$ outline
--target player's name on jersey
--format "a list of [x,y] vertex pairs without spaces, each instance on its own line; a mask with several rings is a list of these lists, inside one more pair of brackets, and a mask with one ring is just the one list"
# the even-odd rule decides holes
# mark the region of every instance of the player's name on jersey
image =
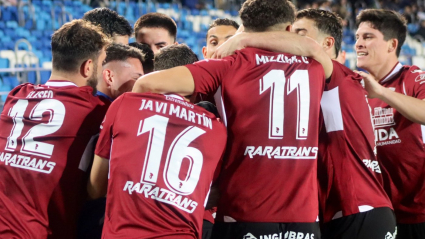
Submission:
[[[193,123],[201,125],[212,129],[212,120],[204,114],[200,114],[181,106],[173,103],[168,103],[151,100],[142,99],[142,103],[139,109],[140,111],[147,110],[154,112],[177,117]],[[166,96],[166,99],[177,103],[186,106],[192,107],[194,106],[184,101],[179,100],[172,97]]]
[[267,156],[270,160],[271,158],[278,159],[317,159],[318,147],[306,147],[284,146],[276,146],[278,147],[270,146],[247,146],[245,151],[244,156],[248,155],[250,158],[254,158],[256,156]]
[[35,171],[50,174],[54,168],[56,164],[56,163],[41,159],[33,158],[26,156],[17,154],[2,152],[0,154],[0,162],[3,162],[5,165],[18,168]]
[[172,205],[184,211],[189,213],[193,213],[198,205],[198,203],[192,200],[187,197],[182,196],[163,188],[150,184],[141,183],[139,182],[127,181],[122,190],[131,194],[135,192],[144,195],[145,198],[149,198],[165,203]]
[[53,91],[51,90],[43,90],[41,91],[32,91],[25,97],[28,98],[53,98]]
[[302,63],[309,64],[307,57],[297,56],[295,56],[289,57],[283,54],[281,54],[273,56],[260,55],[256,54],[256,63],[257,65],[274,62],[281,63],[289,64],[298,63]]

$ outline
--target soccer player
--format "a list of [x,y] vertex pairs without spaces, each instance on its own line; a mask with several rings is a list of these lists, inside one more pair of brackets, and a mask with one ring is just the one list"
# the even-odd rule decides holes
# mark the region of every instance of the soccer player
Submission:
[[[333,73],[326,85],[321,104],[324,117],[324,129],[319,140],[320,141],[318,170],[320,207],[323,217],[322,238],[354,238],[365,239],[384,238],[388,235],[393,235],[395,231],[395,220],[392,209],[391,203],[381,184],[382,176],[379,164],[375,157],[375,143],[373,127],[370,116],[370,109],[365,97],[366,93],[360,83],[361,77],[336,61],[333,61]],[[332,59],[336,60],[341,47],[342,33],[342,27],[339,17],[328,11],[316,9],[306,9],[298,12],[292,29],[295,33],[310,37],[317,41]],[[239,42],[237,48],[246,46],[257,47],[264,47],[269,50],[282,51],[286,49],[295,54],[300,53],[297,48],[310,46],[295,45],[296,43],[285,38],[285,33],[276,33],[265,33],[243,33],[230,40]],[[273,39],[276,34],[282,35],[282,39],[270,40],[264,45],[264,39]],[[219,52],[231,52],[231,49],[219,49],[218,54],[223,55]],[[269,45],[282,45],[277,48],[270,48]]]
[[[225,112],[222,120],[227,124],[228,140],[222,170],[218,181],[221,195],[218,205],[216,221],[213,231],[213,238],[263,238],[267,237],[320,238],[317,220],[318,216],[317,164],[320,101],[325,81],[332,73],[332,62],[317,43],[312,39],[292,34],[296,40],[316,47],[306,54],[316,52],[323,65],[310,58],[249,48],[239,51],[234,55],[221,60],[200,61],[194,64],[154,73],[142,77],[135,84],[133,91],[140,92],[178,93],[184,95],[200,92],[206,94],[213,92],[221,85]],[[269,31],[289,31],[294,18],[295,8],[289,0],[247,0],[239,12],[246,31],[258,32]]]
[[231,37],[235,34],[239,27],[239,25],[234,21],[230,19],[224,18],[220,18],[213,21],[209,28],[207,32],[206,41],[207,41],[207,45],[203,47],[202,52],[205,59],[210,59],[214,53],[216,49]]
[[107,53],[105,61],[103,63],[102,80],[99,80],[97,88],[98,92],[97,94],[101,95],[111,101],[115,100],[120,95],[125,92],[131,91],[134,84],[137,79],[144,74],[142,63],[144,62],[144,54],[138,49],[128,45],[118,44],[112,44],[107,48],[106,53]]
[[402,66],[398,59],[399,53],[407,35],[406,21],[401,15],[393,11],[387,10],[369,9],[361,11],[357,17],[356,47],[357,59],[357,66],[368,71],[370,73],[358,72],[365,78],[365,87],[368,92],[369,102],[372,109],[375,128],[375,134],[377,141],[377,156],[380,161],[381,169],[384,180],[384,187],[393,204],[397,222],[397,239],[418,238],[425,238],[425,186],[424,182],[425,168],[423,164],[425,153],[424,147],[425,123],[425,73],[416,66]]
[[143,55],[144,53],[144,57],[143,68],[144,74],[148,74],[154,71],[154,54],[152,50],[149,46],[149,45],[136,42],[134,42],[129,44],[130,46],[135,47],[142,51]]
[[[77,200],[82,181],[82,172],[78,167],[85,147],[92,136],[98,132],[97,128],[101,123],[106,110],[105,103],[93,96],[97,82],[97,70],[101,68],[106,55],[105,48],[110,40],[101,32],[100,28],[82,20],[75,20],[65,24],[52,35],[52,42],[53,67],[50,79],[43,85],[21,84],[10,92],[1,115],[0,132],[0,238],[47,238],[52,222],[48,215],[48,207],[57,209],[61,213],[66,214],[75,210],[81,202]],[[72,233],[73,223],[60,224],[62,230]],[[69,190],[63,191],[61,185],[67,185]]]
[[[103,238],[200,238],[204,205],[209,192],[213,175],[218,163],[224,152],[226,141],[226,129],[213,114],[202,108],[189,103],[180,95],[169,95],[125,93],[112,104],[103,123],[88,187],[91,197],[98,197],[104,195],[107,187],[107,202]],[[185,44],[164,47],[155,57],[155,70],[162,70],[197,61],[197,57]]]
[[[214,53],[216,49],[231,37],[235,34],[239,27],[239,25],[234,21],[230,19],[224,18],[220,18],[213,21],[209,27],[206,37],[207,45],[203,47],[202,51],[205,59],[210,59]],[[211,208],[205,211],[203,226],[202,235],[202,239],[208,239],[211,237],[214,220],[216,213],[216,207]],[[213,102],[220,107],[220,111],[223,112],[221,106],[221,91],[219,88],[214,96],[214,100],[212,96],[198,96],[198,99],[203,99],[208,100]]]
[[169,45],[177,44],[176,40],[177,32],[177,26],[174,20],[170,17],[164,14],[160,13],[147,13],[139,18],[136,22],[134,28],[136,41],[140,43],[144,43],[149,45],[155,54],[162,48]]
[[110,9],[106,8],[96,8],[89,11],[84,14],[83,19],[101,27],[103,33],[112,38],[112,41],[115,43],[128,44],[131,35],[133,31],[132,27],[126,19],[122,16],[118,15],[118,13]]

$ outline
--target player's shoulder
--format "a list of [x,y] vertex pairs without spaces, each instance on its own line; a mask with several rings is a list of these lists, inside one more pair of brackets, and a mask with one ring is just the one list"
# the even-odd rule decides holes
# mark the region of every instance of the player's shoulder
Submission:
[[405,80],[406,84],[407,82],[416,83],[420,83],[424,81],[425,81],[425,71],[423,71],[418,67],[414,65],[410,66],[406,65],[402,67],[401,79],[402,77],[404,82]]

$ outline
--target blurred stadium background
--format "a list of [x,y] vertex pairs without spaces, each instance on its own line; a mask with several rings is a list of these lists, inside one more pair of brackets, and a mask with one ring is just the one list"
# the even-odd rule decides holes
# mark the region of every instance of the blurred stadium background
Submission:
[[[51,52],[50,40],[52,33],[64,23],[81,17],[95,6],[104,5],[116,11],[127,19],[132,26],[140,16],[149,12],[160,12],[170,15],[176,22],[178,26],[177,39],[179,43],[185,43],[198,54],[199,59],[203,59],[201,49],[206,44],[205,40],[206,32],[211,21],[217,18],[230,18],[240,22],[237,12],[242,1],[209,0],[199,1],[168,1],[132,0],[118,1],[62,0],[58,1],[44,0],[0,0],[0,112],[9,91],[19,84],[27,82],[36,83],[43,83],[47,81],[50,75],[52,57]],[[419,1],[414,3],[418,8],[415,21],[410,21],[408,28],[410,34],[402,48],[400,60],[403,64],[418,65],[421,69],[425,70],[425,43],[424,38],[420,33],[425,27],[425,12],[421,18],[423,3]],[[344,32],[342,49],[347,52],[347,58],[346,65],[355,70],[356,59],[354,49],[355,37],[352,17],[360,9],[370,5],[352,4],[355,8],[351,17],[346,17],[347,22]],[[331,11],[332,1],[319,1],[316,7],[327,6]],[[385,1],[377,1],[375,7],[385,7]],[[398,11],[408,14],[405,8],[399,7]],[[303,5],[298,7],[315,7],[314,2],[309,5]],[[347,2],[342,0],[338,3]],[[134,41],[133,37],[130,42]]]

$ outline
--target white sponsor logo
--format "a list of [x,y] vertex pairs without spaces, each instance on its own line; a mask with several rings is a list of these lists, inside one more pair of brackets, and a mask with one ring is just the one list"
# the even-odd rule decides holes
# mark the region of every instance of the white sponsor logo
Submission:
[[[307,233],[291,231],[287,231],[284,235],[284,237],[282,233],[277,233],[265,235],[262,235],[258,238],[261,239],[314,239],[314,234],[312,233]],[[249,233],[242,238],[245,239],[258,239],[253,234]]]
[[379,146],[387,145],[392,144],[396,144],[401,143],[401,140],[400,140],[398,135],[394,128],[391,127],[389,130],[385,129],[375,129],[375,137],[377,141],[376,145]]
[[35,171],[43,173],[50,174],[54,168],[56,164],[56,163],[41,159],[33,158],[26,156],[17,154],[1,152],[0,157],[0,162],[4,162],[5,165],[9,166],[28,170]]
[[377,173],[381,173],[380,167],[378,161],[374,160],[367,159],[363,159],[363,161],[366,166],[367,167],[371,169],[372,169],[372,171]]
[[424,81],[425,79],[425,74],[421,74],[419,75],[415,78],[415,82],[417,82]]
[[258,239],[250,233],[249,233],[247,234],[242,238],[245,239]]
[[255,156],[267,156],[270,160],[271,158],[278,159],[316,159],[317,157],[318,147],[309,147],[281,146],[276,147],[270,146],[257,146],[259,147],[251,146],[247,146],[245,151],[244,156],[248,155],[251,159]]
[[178,195],[166,189],[154,186],[154,185],[139,183],[140,182],[127,181],[122,191],[127,191],[130,195],[134,192],[141,194],[145,196],[145,198],[149,198],[165,203],[172,205],[184,211],[192,214],[198,205],[198,203],[192,200],[187,197],[180,195]]
[[395,125],[394,118],[393,108],[385,108],[377,107],[375,108],[374,109],[374,114],[372,117],[375,128],[379,128],[389,126]]

